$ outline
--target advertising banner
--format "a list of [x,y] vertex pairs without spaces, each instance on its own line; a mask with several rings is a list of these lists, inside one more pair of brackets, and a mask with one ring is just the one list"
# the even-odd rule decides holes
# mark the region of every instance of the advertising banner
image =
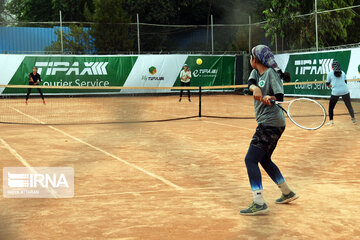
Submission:
[[[360,49],[346,49],[348,50],[326,51],[322,52],[287,54],[276,55],[276,60],[281,68],[286,71],[290,72],[292,78],[291,82],[309,82],[318,81],[323,83],[286,86],[284,88],[286,96],[312,96],[329,97],[331,94],[331,88],[328,88],[323,81],[326,81],[327,74],[332,70],[332,65],[333,61],[337,61],[340,63],[342,70],[347,75],[347,79],[360,79]],[[360,98],[360,87],[359,82],[349,82],[348,86],[352,98]]]
[[[212,86],[233,85],[235,77],[235,56],[177,55],[144,55],[122,56],[56,56],[48,55],[36,56],[14,55],[0,55],[0,65],[5,66],[6,72],[0,80],[0,84],[5,85],[28,85],[28,75],[32,70],[33,66],[37,67],[37,71],[41,76],[42,81],[40,85],[47,86],[68,86],[81,87],[85,86],[98,87],[124,86],[125,87],[167,87],[180,86],[180,80],[179,75],[185,63],[187,64],[192,72],[191,86]],[[140,92],[140,90],[110,90],[58,89],[44,89],[44,93],[53,93],[57,94],[68,93],[91,93],[102,92],[119,93]],[[4,88],[0,89],[0,94],[25,94],[28,89]],[[159,91],[169,91],[167,90],[156,90]]]

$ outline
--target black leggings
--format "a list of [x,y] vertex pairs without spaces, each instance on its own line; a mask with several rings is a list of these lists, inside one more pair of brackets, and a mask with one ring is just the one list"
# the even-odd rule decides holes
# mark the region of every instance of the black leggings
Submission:
[[333,119],[334,112],[333,111],[337,102],[339,98],[339,97],[343,97],[342,98],[348,110],[351,117],[352,118],[354,118],[354,112],[351,103],[350,95],[349,93],[341,96],[338,96],[331,95],[329,106],[329,116],[330,120],[334,120]]
[[[188,86],[189,87],[190,86],[190,82],[187,83],[181,82],[181,86]],[[180,98],[182,98],[183,92],[183,90],[180,90]],[[190,90],[187,90],[188,94],[188,98],[190,99]]]
[[[26,102],[29,98],[30,94],[32,90],[32,88],[28,88],[28,91],[26,97]],[[44,99],[44,97],[42,92],[40,88],[37,88],[37,90],[40,94],[43,101]]]
[[264,169],[274,182],[277,184],[283,183],[285,180],[276,164],[271,159],[272,154],[276,147],[277,143],[285,129],[285,127],[274,127],[264,126],[261,124],[259,124],[253,137],[249,149],[245,158],[245,162],[246,166],[251,187],[253,191],[263,189],[261,172],[258,163],[260,163]]

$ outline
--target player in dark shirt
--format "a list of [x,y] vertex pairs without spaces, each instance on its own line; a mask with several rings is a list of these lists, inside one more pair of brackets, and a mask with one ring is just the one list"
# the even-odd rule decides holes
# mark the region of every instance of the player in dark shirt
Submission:
[[[41,80],[40,74],[37,73],[37,69],[34,65],[33,70],[30,74],[29,72],[29,85],[40,85],[38,84],[42,81]],[[32,90],[32,88],[28,88],[28,91],[26,97],[26,101],[25,103],[27,104],[30,94]],[[43,101],[43,104],[45,104],[45,102],[43,94],[40,88],[37,88],[37,89],[40,94]]]

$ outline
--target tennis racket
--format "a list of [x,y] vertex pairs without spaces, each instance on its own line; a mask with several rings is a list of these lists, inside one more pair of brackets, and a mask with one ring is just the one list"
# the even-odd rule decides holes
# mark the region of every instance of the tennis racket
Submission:
[[[324,108],[320,103],[315,100],[308,98],[299,98],[289,101],[280,102],[278,101],[270,100],[271,103],[276,105],[284,111],[292,122],[297,126],[303,129],[310,130],[316,130],[322,127],[326,120],[326,112]],[[286,111],[281,104],[289,104]]]

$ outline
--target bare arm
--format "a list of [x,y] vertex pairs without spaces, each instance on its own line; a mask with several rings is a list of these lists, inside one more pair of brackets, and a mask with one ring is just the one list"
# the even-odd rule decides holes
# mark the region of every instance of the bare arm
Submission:
[[262,92],[260,88],[257,86],[253,84],[249,86],[249,90],[252,92],[253,92],[254,99],[260,101],[261,101],[261,100],[263,96],[262,97]]
[[257,86],[253,84],[249,87],[249,89],[252,93],[253,92],[254,99],[262,102],[267,105],[271,105],[270,99],[271,100],[277,100],[275,96],[271,96],[267,95],[263,97],[261,89]]

